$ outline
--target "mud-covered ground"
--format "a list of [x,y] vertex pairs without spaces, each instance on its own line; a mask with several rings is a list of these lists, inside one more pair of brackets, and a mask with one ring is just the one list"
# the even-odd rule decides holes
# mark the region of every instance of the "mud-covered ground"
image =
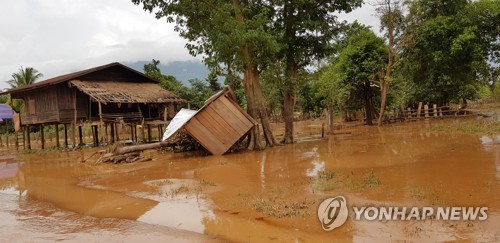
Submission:
[[[196,153],[146,152],[154,160],[149,162],[116,165],[108,164],[95,165],[78,161],[91,155],[96,149],[85,149],[71,152],[57,151],[17,152],[10,150],[0,150],[0,234],[4,242],[37,242],[67,240],[71,241],[156,242],[205,241],[271,242],[392,241],[442,241],[461,240],[495,242],[500,240],[500,134],[444,128],[451,127],[465,127],[468,120],[447,119],[401,123],[381,127],[347,126],[324,138],[320,137],[322,120],[297,122],[296,129],[299,134],[297,143],[256,152],[242,152],[220,156],[200,156]],[[349,206],[433,206],[488,207],[488,219],[484,221],[447,221],[431,219],[403,221],[354,220],[352,214],[343,226],[329,232],[323,231],[317,216],[317,208],[322,199],[340,195],[345,197]],[[282,128],[278,125],[274,130],[279,134]]]

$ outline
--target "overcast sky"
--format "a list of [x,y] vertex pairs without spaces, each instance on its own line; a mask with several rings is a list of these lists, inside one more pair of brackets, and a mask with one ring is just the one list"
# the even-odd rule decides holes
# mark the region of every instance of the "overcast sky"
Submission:
[[[17,72],[20,67],[34,67],[43,74],[45,79],[84,69],[117,61],[122,62],[148,61],[154,58],[164,63],[171,61],[182,61],[200,59],[190,56],[184,46],[186,42],[174,31],[173,24],[169,24],[164,20],[155,20],[154,15],[143,11],[142,7],[134,5],[128,0],[13,0],[9,1],[0,1],[0,89],[8,87],[5,81],[10,79],[12,73]],[[373,15],[373,7],[366,3],[363,8],[359,9],[348,15],[341,15],[341,18],[350,21],[357,19],[362,23],[373,26],[378,26],[378,20]],[[374,31],[378,31],[378,27],[374,27]]]

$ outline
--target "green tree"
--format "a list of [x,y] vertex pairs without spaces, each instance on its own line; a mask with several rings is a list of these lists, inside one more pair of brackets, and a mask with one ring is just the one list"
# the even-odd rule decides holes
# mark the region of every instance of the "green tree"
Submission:
[[150,77],[158,81],[161,87],[177,95],[188,102],[192,101],[193,95],[190,89],[186,87],[178,80],[174,76],[170,75],[166,75],[162,74],[159,67],[160,61],[154,59],[149,63],[144,65],[144,73]]
[[498,63],[499,52],[500,12],[500,0],[483,0],[475,1],[459,0],[455,1],[433,0],[417,0],[409,2],[409,12],[406,26],[402,41],[401,59],[403,71],[408,81],[414,83],[415,88],[413,96],[414,102],[420,101],[433,102],[439,104],[446,104],[452,101],[462,100],[465,104],[467,99],[475,99],[482,84],[479,80],[485,80],[480,76],[487,76],[489,71],[492,67],[491,63]]
[[300,76],[301,70],[315,60],[319,60],[332,54],[333,49],[330,44],[338,33],[342,25],[337,18],[336,12],[350,12],[355,8],[361,6],[362,0],[330,0],[326,1],[306,0],[297,1],[291,0],[274,0],[269,2],[270,6],[275,12],[275,16],[273,19],[274,32],[277,36],[281,47],[278,58],[284,60],[286,81],[281,87],[283,95],[283,116],[285,123],[284,143],[293,143],[293,118],[297,96],[297,91],[300,87],[304,87],[304,83],[300,82],[307,80]]
[[8,80],[7,82],[11,87],[12,88],[18,88],[35,83],[36,81],[42,77],[43,77],[43,74],[38,72],[37,70],[32,67],[27,67],[25,68],[21,67],[17,73],[13,73],[12,75],[12,79]]
[[[176,23],[175,30],[190,42],[187,47],[192,55],[203,55],[204,61],[210,68],[223,70],[225,67],[228,75],[234,71],[244,73],[243,84],[245,91],[248,114],[255,118],[260,118],[265,139],[268,146],[273,146],[276,142],[271,130],[267,113],[264,106],[264,101],[259,81],[259,74],[279,49],[275,36],[269,30],[268,22],[274,10],[267,7],[264,1],[242,1],[238,0],[226,1],[209,0],[205,1],[186,0],[182,1],[136,0],[131,1],[136,4],[141,4],[145,10],[150,12],[155,11],[157,19],[165,17],[167,21]],[[258,129],[253,129],[249,141],[249,148],[261,149]]]
[[[12,74],[12,78],[6,82],[11,86],[11,89],[20,88],[24,86],[29,85],[34,83],[44,75],[32,67],[27,67],[25,68],[21,67],[17,72]],[[16,99],[12,100],[9,96],[9,100],[6,103],[10,105],[16,112],[21,113],[25,113],[24,101],[20,99]]]
[[218,76],[217,76],[216,72],[212,71],[212,73],[211,71],[206,79],[206,80],[209,86],[210,90],[214,91],[212,92],[217,92],[221,90],[222,88],[218,80]]
[[396,56],[396,49],[401,31],[404,17],[403,12],[403,3],[399,0],[379,0],[377,6],[376,11],[380,18],[381,26],[388,43],[387,47],[388,57],[388,61],[385,70],[385,74],[380,77],[379,82],[381,94],[381,100],[379,117],[378,122],[378,126],[382,125],[384,119],[387,102],[387,94],[393,79],[392,72],[394,63]]
[[319,96],[322,96],[330,106],[339,105],[340,109],[345,111],[358,109],[364,104],[366,116],[366,121],[368,125],[372,125],[372,118],[373,114],[372,99],[373,94],[371,85],[373,80],[377,78],[382,67],[387,61],[387,48],[383,40],[375,35],[368,27],[362,26],[355,23],[353,29],[351,29],[347,36],[346,46],[342,49],[338,56],[332,57],[329,64],[321,70],[319,84]]

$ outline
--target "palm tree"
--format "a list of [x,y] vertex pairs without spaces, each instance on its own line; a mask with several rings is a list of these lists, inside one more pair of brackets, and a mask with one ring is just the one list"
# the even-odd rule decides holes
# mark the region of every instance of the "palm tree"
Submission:
[[10,88],[18,88],[35,83],[37,79],[43,77],[43,74],[38,72],[37,70],[32,67],[27,67],[25,68],[21,67],[17,73],[13,73],[12,75],[12,79],[6,82],[12,87]]
[[[24,86],[29,85],[35,83],[37,79],[43,77],[43,74],[38,71],[32,67],[27,67],[25,68],[21,67],[17,73],[12,73],[12,79],[6,82],[11,86],[11,89],[20,88]],[[10,96],[7,102],[16,112],[21,113],[25,113],[25,108],[23,99],[12,99]]]

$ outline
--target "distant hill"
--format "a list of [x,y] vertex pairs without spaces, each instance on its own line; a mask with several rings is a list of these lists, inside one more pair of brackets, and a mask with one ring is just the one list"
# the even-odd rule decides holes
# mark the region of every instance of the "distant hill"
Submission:
[[[171,75],[175,77],[185,85],[189,87],[190,85],[188,80],[197,78],[203,80],[209,75],[209,71],[203,63],[199,61],[173,61],[175,62],[164,63],[160,63],[160,69],[163,74],[167,75]],[[138,62],[127,63],[123,63],[126,65],[138,71],[143,72],[143,68],[145,64],[150,63],[150,61],[136,61]]]

